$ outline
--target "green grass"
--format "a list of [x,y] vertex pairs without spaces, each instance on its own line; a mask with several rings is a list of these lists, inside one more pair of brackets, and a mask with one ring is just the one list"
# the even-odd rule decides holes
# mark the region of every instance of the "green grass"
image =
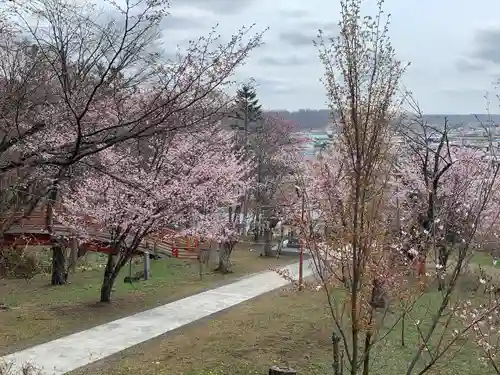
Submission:
[[479,265],[484,266],[490,266],[491,268],[492,264],[493,258],[490,253],[484,252],[475,252],[470,261],[470,263]]
[[[173,335],[165,335],[73,372],[72,375],[126,375],[130,374],[153,375],[159,374],[178,375],[264,375],[272,365],[286,365],[295,368],[298,374],[317,375],[332,374],[331,341],[333,322],[326,305],[326,296],[321,292],[281,290],[264,295],[226,311],[188,326]],[[373,360],[370,375],[404,375],[408,365],[419,343],[419,335],[415,320],[421,320],[420,327],[424,330],[429,326],[432,315],[441,300],[440,292],[432,290],[423,296],[413,310],[405,325],[405,347],[401,345],[401,323],[397,324],[389,334],[372,349]],[[492,374],[488,369],[481,365],[478,359],[480,352],[471,342],[461,339],[430,373],[446,375]],[[389,328],[398,316],[394,314],[389,316],[384,326]],[[429,354],[423,353],[424,358],[428,358]],[[452,336],[446,334],[446,341]]]
[[[318,296],[307,293],[300,296],[294,292],[279,291],[270,293],[219,314],[213,319],[208,318],[186,327],[176,334],[154,339],[146,343],[127,350],[111,358],[70,373],[76,375],[93,375],[110,374],[121,375],[136,373],[147,375],[160,374],[178,375],[183,374],[209,375],[230,374],[240,375],[257,374],[265,374],[269,365],[287,362],[299,369],[301,374],[324,374],[324,372],[311,370],[325,362],[328,356],[330,331],[328,315]],[[305,362],[318,364],[313,366],[303,367]]]
[[[151,260],[151,278],[147,281],[142,281],[132,284],[124,283],[123,278],[128,275],[128,265],[124,268],[117,279],[110,304],[98,304],[103,273],[102,259],[95,259],[75,274],[70,275],[69,284],[62,286],[49,286],[49,275],[41,275],[31,280],[0,280],[0,296],[10,309],[6,311],[0,311],[0,354],[4,354],[88,328],[144,310],[233,281],[239,277],[296,261],[295,257],[267,258],[259,257],[257,251],[249,252],[247,247],[237,247],[233,254],[233,273],[226,275],[206,271],[200,281],[198,263],[169,258],[158,260]],[[134,270],[142,269],[142,264],[134,265]]]

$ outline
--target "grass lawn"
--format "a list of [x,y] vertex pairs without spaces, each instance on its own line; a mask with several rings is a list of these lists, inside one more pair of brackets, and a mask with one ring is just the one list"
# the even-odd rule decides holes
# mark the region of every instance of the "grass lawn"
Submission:
[[474,253],[473,257],[471,258],[470,263],[471,263],[483,266],[487,266],[492,267],[493,258],[491,254],[486,252],[479,252],[479,251]]
[[[301,292],[280,290],[259,297],[253,300],[192,324],[171,334],[167,334],[71,373],[71,375],[102,375],[106,374],[121,375],[135,374],[148,375],[264,375],[272,364],[288,365],[296,369],[299,375],[320,375],[331,374],[331,345],[332,321],[325,307],[325,295],[321,292]],[[373,350],[376,354],[370,375],[403,375],[418,343],[418,333],[415,327],[407,322],[405,337],[406,347],[402,348],[400,342],[401,328],[400,324]],[[435,369],[432,374],[449,375],[490,374],[489,370],[478,363],[478,350],[471,344],[466,343],[464,348],[453,355],[453,362],[449,363],[450,358],[444,358],[441,366]],[[429,292],[413,312],[418,316],[425,316],[429,305],[439,302],[438,292]]]
[[[265,270],[278,265],[284,265],[298,261],[295,257],[265,258],[259,257],[259,251],[249,251],[249,245],[242,245],[234,250],[232,257],[234,274],[224,275],[207,272],[200,281],[198,263],[169,258],[160,260],[151,260],[151,280],[128,284],[123,283],[124,276],[128,275],[128,266],[123,269],[116,282],[111,304],[98,304],[103,273],[103,269],[96,261],[92,270],[80,271],[69,276],[70,284],[62,286],[48,286],[49,276],[45,275],[29,280],[0,280],[0,301],[8,305],[10,309],[5,311],[0,310],[0,355],[54,339],[122,317],[182,298],[234,280],[245,275]],[[142,263],[134,267],[142,269]]]

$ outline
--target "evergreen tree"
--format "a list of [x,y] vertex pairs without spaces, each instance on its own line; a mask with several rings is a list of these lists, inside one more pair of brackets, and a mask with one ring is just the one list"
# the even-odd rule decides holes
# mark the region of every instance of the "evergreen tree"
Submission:
[[253,130],[252,128],[262,117],[262,112],[256,92],[251,85],[245,84],[242,88],[237,91],[235,103],[235,111],[231,117],[236,121],[231,126],[233,130],[239,130],[244,131],[245,135]]
[[[262,112],[255,89],[249,84],[245,84],[237,92],[235,103],[235,110],[229,117],[236,121],[230,126],[235,132],[236,147],[238,148],[243,147],[246,151],[248,158],[253,153],[251,150],[251,135],[258,131],[258,127],[262,119]],[[247,223],[247,217],[249,198],[248,193],[246,192],[242,202],[243,223]]]

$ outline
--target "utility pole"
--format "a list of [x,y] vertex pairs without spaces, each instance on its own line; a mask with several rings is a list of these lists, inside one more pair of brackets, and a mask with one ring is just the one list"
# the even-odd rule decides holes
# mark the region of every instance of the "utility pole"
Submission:
[[[253,148],[251,147],[252,138],[250,132],[254,130],[250,127],[253,121],[259,121],[261,114],[261,107],[258,103],[255,91],[250,83],[243,85],[237,92],[236,105],[237,103],[237,114],[232,117],[238,119],[237,126],[236,125],[238,140],[238,144],[243,143],[244,155],[247,158],[252,158],[256,155],[252,154]],[[239,222],[243,221],[242,229],[246,232],[247,223],[250,207],[250,203],[253,192],[247,188],[244,188],[241,206],[241,214],[239,217]],[[243,136],[240,134],[243,130]]]

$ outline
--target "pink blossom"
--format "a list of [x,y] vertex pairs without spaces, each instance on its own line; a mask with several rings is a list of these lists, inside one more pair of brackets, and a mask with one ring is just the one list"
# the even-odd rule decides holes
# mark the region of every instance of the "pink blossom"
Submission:
[[236,202],[243,190],[243,178],[248,172],[250,165],[231,151],[230,135],[220,130],[209,129],[193,134],[180,132],[174,133],[165,140],[150,143],[145,145],[143,150],[137,151],[132,143],[125,145],[108,148],[98,154],[97,162],[89,163],[82,177],[74,187],[66,187],[62,201],[62,209],[57,212],[59,220],[80,232],[92,237],[92,232],[97,228],[111,236],[115,241],[138,240],[151,233],[158,232],[174,224],[186,228],[193,234],[199,234],[209,237],[218,235],[216,226],[207,226],[202,224],[219,222],[218,216],[220,209]]

